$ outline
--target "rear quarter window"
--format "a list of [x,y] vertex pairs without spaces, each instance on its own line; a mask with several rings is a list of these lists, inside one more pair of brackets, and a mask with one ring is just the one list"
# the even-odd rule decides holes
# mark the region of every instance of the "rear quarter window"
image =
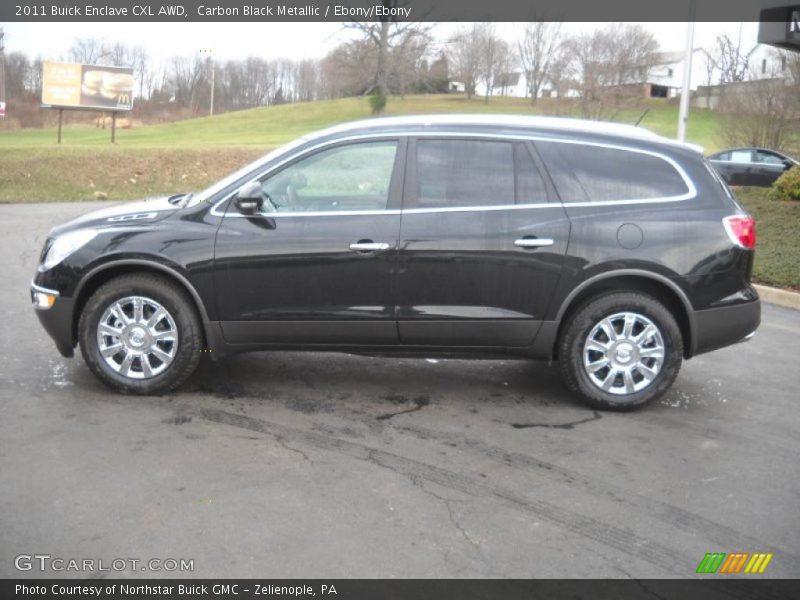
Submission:
[[563,202],[599,202],[674,199],[687,196],[690,192],[687,182],[670,161],[658,155],[632,149],[577,143],[551,142],[537,142],[536,145],[555,184]]

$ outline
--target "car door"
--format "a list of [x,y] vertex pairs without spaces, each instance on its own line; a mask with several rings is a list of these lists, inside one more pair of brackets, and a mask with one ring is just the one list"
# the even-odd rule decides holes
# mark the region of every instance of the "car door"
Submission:
[[729,151],[711,155],[708,160],[719,174],[725,182],[732,185],[733,165],[731,161],[731,153]]
[[401,343],[413,345],[518,347],[529,345],[535,337],[559,279],[571,229],[562,206],[553,200],[553,192],[530,145],[523,140],[443,136],[418,138],[409,141],[398,270],[398,327]]
[[754,153],[754,178],[757,182],[752,185],[769,186],[787,169],[786,158],[772,152],[764,150],[756,150]]
[[755,166],[752,149],[746,148],[740,148],[721,153],[709,159],[728,185],[754,185],[753,181],[755,177],[753,172]]
[[215,251],[216,296],[224,338],[232,344],[393,344],[397,342],[395,319],[395,274],[400,222],[399,206],[405,141],[396,137],[335,143],[312,149],[258,177],[264,194],[264,208],[254,216],[246,216],[230,201],[217,235]]

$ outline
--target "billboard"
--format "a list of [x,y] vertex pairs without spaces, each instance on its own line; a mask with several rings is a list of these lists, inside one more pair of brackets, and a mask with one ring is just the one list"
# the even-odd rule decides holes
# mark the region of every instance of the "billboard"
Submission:
[[51,107],[109,110],[132,110],[134,80],[132,68],[53,62],[44,62],[43,67],[42,90],[42,104]]

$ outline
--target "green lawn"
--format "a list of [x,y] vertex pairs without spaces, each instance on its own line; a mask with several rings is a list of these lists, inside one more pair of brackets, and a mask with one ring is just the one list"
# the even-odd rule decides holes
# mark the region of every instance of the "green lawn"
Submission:
[[[363,98],[341,99],[258,108],[152,126],[117,130],[117,144],[124,148],[143,147],[178,148],[204,146],[246,146],[273,147],[291,140],[305,133],[339,123],[371,116],[367,100]],[[577,116],[574,105],[543,100],[533,108],[528,100],[511,98],[493,98],[487,103],[477,97],[468,101],[464,95],[419,95],[389,98],[386,115],[445,113],[561,114],[565,116]],[[614,120],[633,124],[645,109],[650,108],[641,125],[666,136],[675,137],[678,107],[661,99],[644,102],[641,108],[621,111]],[[50,128],[0,131],[0,147],[20,149],[35,148],[53,148],[56,144],[56,130]],[[695,108],[690,121],[689,140],[713,150],[719,146],[719,124],[715,113]],[[109,146],[110,132],[92,126],[93,112],[87,119],[87,127],[69,127],[64,129],[62,146]]]
[[793,288],[800,291],[800,202],[788,200],[781,201],[767,198],[767,188],[739,188],[734,191],[737,198],[756,219],[757,242],[753,277],[757,282],[787,288]]

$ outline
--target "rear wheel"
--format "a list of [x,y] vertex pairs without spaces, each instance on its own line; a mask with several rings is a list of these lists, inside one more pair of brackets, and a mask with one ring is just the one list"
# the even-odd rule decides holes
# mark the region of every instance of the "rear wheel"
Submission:
[[185,381],[195,369],[199,361],[202,344],[200,325],[191,301],[182,288],[160,277],[148,274],[132,274],[118,277],[102,285],[86,303],[79,322],[79,338],[82,354],[87,365],[102,381],[117,391],[136,394],[158,394],[170,391]]
[[586,403],[595,408],[611,410],[633,410],[663,395],[673,383],[682,364],[683,346],[681,332],[671,312],[662,304],[650,296],[636,292],[615,292],[593,298],[576,311],[567,324],[560,341],[559,350],[561,372],[567,386],[580,394]]

